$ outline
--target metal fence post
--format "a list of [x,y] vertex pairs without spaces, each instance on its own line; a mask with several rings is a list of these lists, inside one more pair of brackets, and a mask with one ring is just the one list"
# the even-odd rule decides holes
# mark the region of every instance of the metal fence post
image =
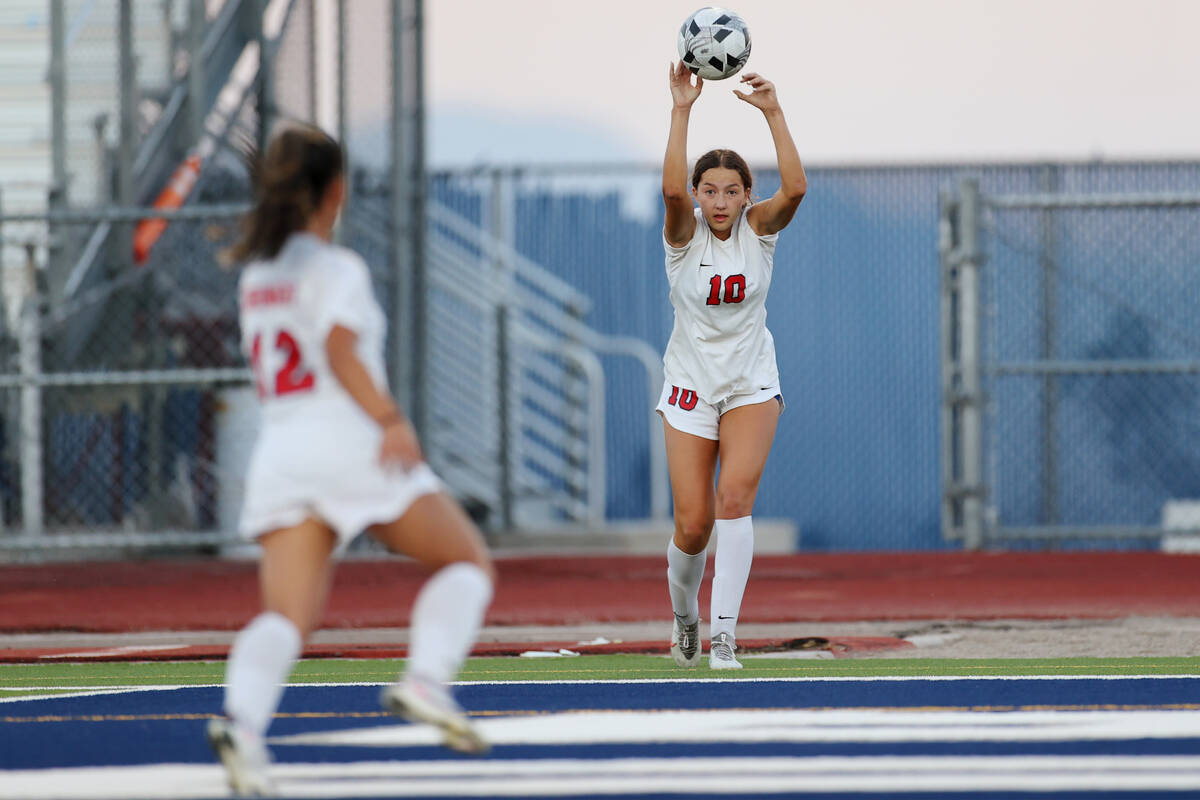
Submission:
[[981,199],[977,180],[966,180],[960,183],[957,197],[946,191],[941,196],[939,247],[942,267],[941,286],[941,462],[942,484],[941,524],[944,539],[961,540],[968,549],[980,549],[986,534],[984,526],[983,407],[980,301],[980,271],[982,260],[979,235],[980,227]]
[[19,369],[22,380],[19,435],[20,439],[20,467],[22,491],[22,523],[26,536],[40,536],[44,530],[44,504],[43,500],[41,387],[39,381],[41,374],[40,303],[37,285],[35,245],[30,243],[26,245],[25,292],[19,307],[18,350]]
[[200,54],[203,44],[207,20],[204,0],[189,0],[187,21],[188,29],[188,102],[190,137],[189,147],[195,147],[204,136],[207,93],[205,67],[200,60]]
[[[134,163],[137,133],[137,89],[136,67],[133,49],[133,17],[132,0],[119,0],[119,36],[117,45],[119,50],[119,120],[117,200],[123,206],[132,206],[138,201],[134,196],[135,188]],[[132,226],[122,227],[122,234],[119,238],[120,248],[127,260],[131,253],[130,238]]]
[[[3,233],[3,186],[0,184],[0,331],[10,332],[14,331],[14,321],[9,317],[7,305],[7,297],[3,289],[4,274],[7,270],[5,244]],[[5,426],[6,444],[10,440],[11,432],[9,408],[9,393],[5,392],[0,403],[0,425]],[[0,534],[4,534],[6,517],[5,498],[4,494],[0,493]],[[7,454],[0,450],[0,457]]]
[[981,360],[980,273],[982,262],[980,235],[981,196],[978,181],[969,178],[960,184],[960,240],[961,256],[958,267],[958,354],[962,399],[960,418],[962,484],[966,493],[963,502],[963,544],[970,550],[980,549],[984,540],[983,431],[983,394]]
[[941,379],[940,404],[941,438],[940,442],[942,487],[941,498],[941,529],[944,540],[956,540],[961,538],[960,520],[960,504],[957,492],[957,483],[959,475],[958,458],[957,376],[956,372],[957,294],[958,223],[959,207],[957,196],[947,188],[940,194],[939,249],[941,265],[940,296],[940,375]]
[[343,156],[345,160],[344,171],[348,185],[339,222],[335,232],[338,243],[345,244],[350,224],[354,191],[353,183],[354,175],[350,149],[348,143],[347,110],[347,83],[346,79],[347,69],[346,47],[347,41],[347,26],[346,0],[337,0],[336,11],[336,76],[335,85],[337,110],[336,115],[337,137],[342,146]]
[[[48,73],[51,95],[51,140],[52,182],[47,199],[50,211],[63,211],[68,205],[66,110],[67,101],[66,79],[66,12],[63,0],[51,0],[50,5],[50,64]],[[52,298],[61,298],[68,268],[64,226],[58,222],[48,225],[47,282]],[[98,186],[106,186],[103,179]]]
[[[509,319],[509,298],[501,297],[496,309],[496,324],[499,431],[499,480],[500,516],[502,529],[508,531],[514,529],[514,496],[513,455],[514,439],[512,435],[511,366]],[[511,181],[507,182],[501,169],[493,169],[490,196],[486,206],[487,220],[493,252],[494,270],[507,277],[511,271],[506,265],[503,253],[511,242]]]
[[53,192],[57,192],[64,202],[67,196],[66,153],[66,75],[65,56],[66,44],[64,0],[53,0],[50,4],[50,56],[49,79],[51,86],[51,144]]
[[427,192],[427,177],[424,132],[425,122],[424,71],[424,27],[423,0],[411,0],[413,15],[409,64],[411,100],[411,117],[410,121],[412,154],[409,160],[412,171],[413,210],[416,223],[413,232],[413,296],[415,329],[413,339],[414,420],[418,431],[426,436],[430,435],[427,392],[428,376],[427,356],[428,304],[426,240],[427,218],[426,212]]
[[408,411],[419,436],[428,437],[426,390],[426,295],[425,256],[426,201],[423,127],[422,0],[392,0],[392,117],[391,132],[392,152],[391,191],[394,271],[393,312],[395,317],[390,351],[394,360],[392,382],[395,391],[408,398]]
[[271,0],[253,0],[259,5],[253,17],[254,34],[259,50],[259,64],[257,94],[258,129],[257,151],[265,154],[276,116],[273,57],[275,52],[264,26],[264,17]]
[[318,70],[320,66],[318,62],[317,43],[317,19],[316,6],[317,0],[308,0],[306,19],[308,39],[307,45],[308,55],[307,72],[308,84],[306,88],[309,117],[308,122],[318,126],[322,121],[318,109]]
[[[1041,406],[1042,428],[1042,478],[1041,523],[1047,525],[1057,524],[1059,517],[1058,453],[1057,448],[1058,427],[1057,422],[1059,381],[1056,375],[1047,372],[1043,380],[1043,393]],[[1056,341],[1058,337],[1057,274],[1055,255],[1056,244],[1055,213],[1053,209],[1044,209],[1041,215],[1041,283],[1042,329],[1041,358],[1049,363],[1056,358]],[[1042,170],[1042,191],[1048,194],[1056,192],[1059,187],[1059,168],[1050,164]]]

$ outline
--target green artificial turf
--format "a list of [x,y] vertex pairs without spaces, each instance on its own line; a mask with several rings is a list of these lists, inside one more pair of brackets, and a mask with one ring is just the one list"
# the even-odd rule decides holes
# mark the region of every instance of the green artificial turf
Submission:
[[[554,658],[470,658],[458,678],[465,681],[489,681],[686,679],[690,680],[849,677],[885,678],[889,677],[1099,675],[1200,675],[1200,659],[1179,657],[1028,659],[804,659],[745,658],[743,670],[711,672],[703,661],[696,669],[679,669],[666,656],[617,654]],[[76,687],[163,685],[209,685],[223,682],[224,662],[88,662],[84,663],[0,664],[0,698],[16,696],[16,689],[36,695]],[[404,667],[401,660],[341,659],[318,659],[299,662],[289,681],[293,683],[384,683],[395,679]]]

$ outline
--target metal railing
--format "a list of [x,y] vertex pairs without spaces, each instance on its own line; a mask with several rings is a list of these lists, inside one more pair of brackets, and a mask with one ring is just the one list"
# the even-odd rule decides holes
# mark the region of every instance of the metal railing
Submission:
[[[661,433],[651,409],[662,381],[659,355],[643,341],[599,334],[585,324],[586,298],[561,280],[446,209],[432,205],[429,226],[430,375],[425,389],[435,421],[425,445],[431,461],[458,495],[488,507],[491,527],[599,525],[605,521],[607,472],[605,355],[632,359],[646,375],[644,423],[650,436],[651,516],[665,519],[669,507]],[[102,324],[124,323],[130,312],[115,310],[179,268],[216,271],[212,255],[194,252],[183,262],[171,258],[186,238],[166,242],[161,259],[75,297],[55,310],[47,308],[30,286],[10,339],[8,368],[0,374],[0,397],[7,391],[14,398],[8,431],[20,431],[9,452],[20,471],[20,508],[6,512],[21,532],[0,538],[0,550],[211,545],[234,540],[232,529],[206,528],[192,514],[193,531],[179,529],[137,510],[153,496],[103,498],[127,491],[128,478],[112,478],[99,485],[73,484],[100,467],[92,447],[126,448],[130,427],[192,425],[163,406],[164,392],[192,388],[219,406],[230,402],[228,391],[249,385],[249,373],[240,363],[236,343],[220,338],[234,334],[231,297],[219,304],[198,295],[192,301],[210,310],[213,340],[207,346],[235,354],[229,366],[154,366],[152,362],[119,360],[83,370],[44,363],[43,348],[73,316],[97,309]],[[169,218],[177,235],[187,228],[228,222],[249,208],[244,202],[161,210],[113,208],[95,212],[55,212],[52,217],[61,224],[92,225],[99,221],[125,222],[150,217]],[[237,487],[239,464],[220,452],[207,457],[192,449],[182,482]],[[62,416],[63,408],[107,405],[130,392],[145,398],[128,407],[150,416],[134,419]],[[143,464],[121,466],[152,482],[170,468],[172,447],[151,435]],[[86,507],[113,505],[110,524],[60,507],[64,491]],[[61,439],[51,431],[75,430],[69,465],[47,473],[44,466],[62,462]],[[352,224],[377,232],[370,210],[359,207]],[[212,507],[200,516],[215,524],[227,515]],[[169,493],[180,482],[167,476],[155,491]],[[59,475],[54,498],[43,491],[54,475]],[[238,499],[218,496],[213,501],[222,509]],[[33,214],[13,214],[0,221],[33,219]],[[112,445],[84,444],[98,438]]]
[[[433,435],[452,441],[475,434],[488,445],[483,451],[494,455],[469,464],[455,456],[442,469],[465,471],[481,494],[496,503],[502,527],[601,521],[606,517],[605,394],[604,368],[596,355],[607,354],[634,359],[646,375],[646,424],[650,432],[651,518],[663,519],[669,513],[665,453],[659,424],[651,409],[662,382],[660,357],[646,342],[628,337],[604,336],[582,321],[590,304],[585,296],[502,241],[437,203],[429,204],[431,273],[437,291],[431,297],[430,362],[439,366],[427,389],[436,422]],[[479,374],[479,353],[494,354],[495,370]],[[463,330],[475,331],[478,350],[453,335]],[[439,302],[442,292],[453,296],[458,304]],[[463,399],[461,387],[473,387]],[[438,448],[449,456],[454,448]],[[475,318],[463,316],[466,308]]]

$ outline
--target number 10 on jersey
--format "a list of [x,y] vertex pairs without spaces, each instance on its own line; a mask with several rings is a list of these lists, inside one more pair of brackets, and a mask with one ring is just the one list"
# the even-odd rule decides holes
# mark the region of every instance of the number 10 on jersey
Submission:
[[[710,280],[710,291],[706,301],[706,305],[719,305],[723,302],[728,303],[741,303],[745,297],[746,278],[743,274],[730,275],[723,280],[720,275],[714,275]],[[725,290],[722,298],[722,288]]]

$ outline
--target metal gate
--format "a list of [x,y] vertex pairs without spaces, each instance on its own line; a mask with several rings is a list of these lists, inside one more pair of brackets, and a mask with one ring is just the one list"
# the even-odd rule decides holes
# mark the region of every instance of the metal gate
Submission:
[[1026,542],[1142,544],[1160,539],[1166,532],[1166,510],[1176,501],[1200,497],[1200,217],[1200,194],[1057,194],[1053,170],[1047,171],[1043,194],[988,195],[975,180],[964,181],[941,201],[942,433],[942,534],[972,549]]

